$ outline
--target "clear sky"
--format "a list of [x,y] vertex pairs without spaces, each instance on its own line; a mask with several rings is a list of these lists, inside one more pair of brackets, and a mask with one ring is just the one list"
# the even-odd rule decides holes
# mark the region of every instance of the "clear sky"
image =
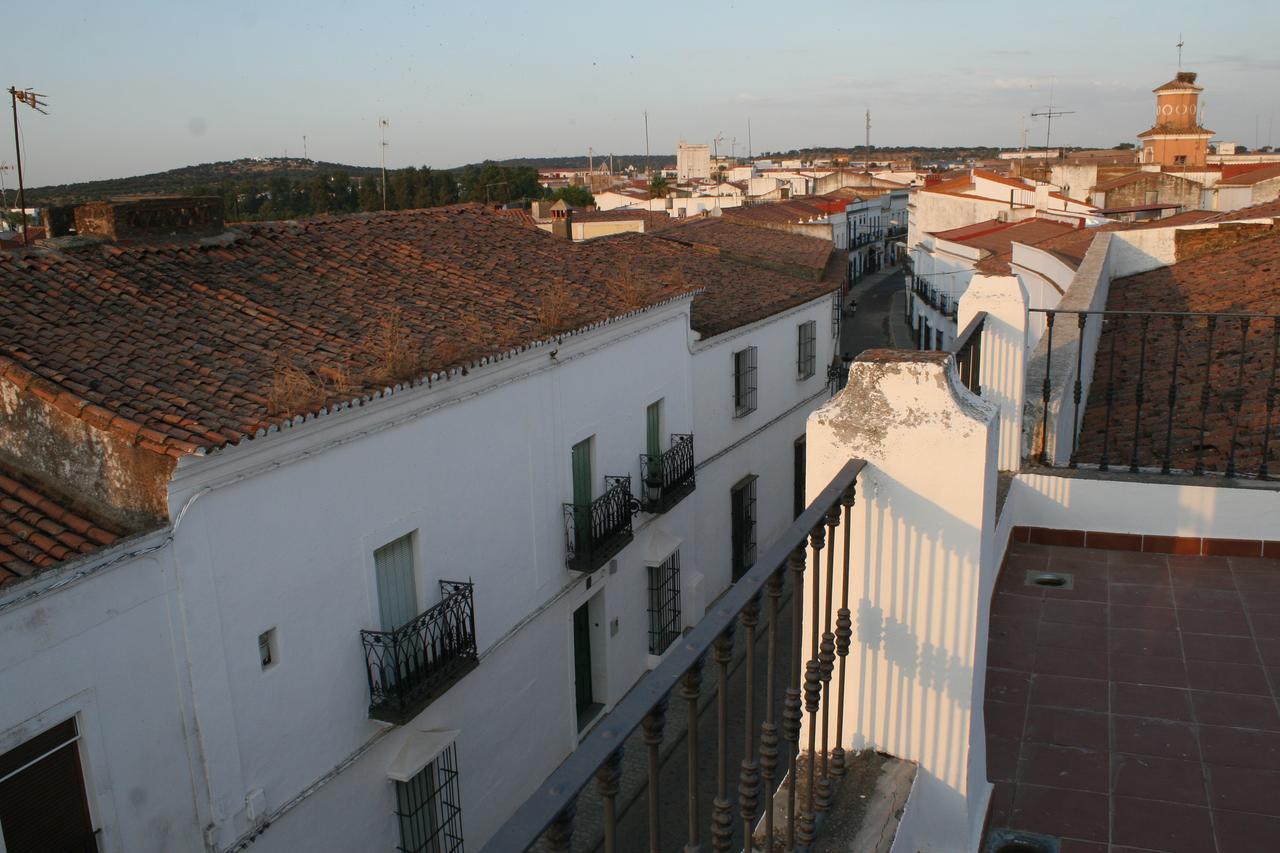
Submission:
[[[473,2],[155,2],[16,3],[4,12],[0,59],[4,85],[32,86],[48,95],[51,115],[22,114],[29,186],[143,173],[209,161],[303,153],[315,159],[357,164],[378,163],[378,116],[390,118],[388,165],[454,166],[487,158],[643,151],[645,109],[652,151],[673,152],[677,138],[707,142],[719,134],[745,154],[748,117],[754,151],[862,143],[864,109],[871,108],[873,144],[1019,145],[1021,117],[1049,103],[1076,112],[1054,122],[1054,143],[1110,147],[1149,127],[1153,112],[1151,89],[1175,75],[1179,32],[1186,38],[1182,67],[1201,73],[1208,127],[1241,144],[1267,143],[1280,111],[1280,3],[1270,0],[1225,3],[1073,0],[1054,4],[846,0],[842,2]],[[0,160],[13,163],[11,132],[6,119],[0,138]],[[1044,144],[1044,120],[1029,120],[1029,142]]]

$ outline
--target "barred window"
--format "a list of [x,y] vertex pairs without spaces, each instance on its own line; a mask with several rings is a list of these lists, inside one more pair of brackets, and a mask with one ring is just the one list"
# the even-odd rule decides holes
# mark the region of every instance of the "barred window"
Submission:
[[680,560],[678,550],[659,566],[649,566],[649,652],[660,656],[681,634],[680,585]]
[[809,321],[798,325],[798,378],[802,380],[813,376],[815,372],[816,356],[816,321]]
[[409,782],[396,782],[397,808],[396,812],[400,825],[400,844],[396,849],[402,853],[460,853],[463,849],[460,801],[455,746],[451,744]]
[[756,476],[748,475],[731,489],[732,580],[736,581],[749,570],[756,560]]
[[734,395],[735,417],[741,417],[755,410],[756,406],[756,389],[757,347],[748,347],[734,353]]

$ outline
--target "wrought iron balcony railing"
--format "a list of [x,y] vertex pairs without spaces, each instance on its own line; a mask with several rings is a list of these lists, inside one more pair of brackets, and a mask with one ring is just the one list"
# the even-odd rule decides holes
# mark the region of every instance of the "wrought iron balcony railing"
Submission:
[[632,516],[639,511],[639,503],[632,495],[631,476],[605,477],[606,492],[588,505],[564,504],[566,543],[566,565],[571,571],[590,572],[600,567],[620,551],[632,538]]
[[[753,845],[744,844],[763,819],[763,837],[783,842],[787,851],[810,848],[846,769],[844,714],[849,683],[844,674],[854,632],[849,599],[852,522],[856,481],[866,462],[852,459],[783,534],[668,653],[666,658],[631,689],[488,841],[482,853],[519,853],[543,842],[542,850],[565,853],[573,849],[574,820],[580,793],[593,782],[600,797],[602,821],[593,814],[589,822],[603,826],[603,850],[618,851],[621,748],[633,731],[642,728],[647,760],[647,848],[651,850],[676,848],[660,838],[677,833],[687,837],[686,851],[703,849],[701,836],[709,822],[712,850],[777,849],[756,837]],[[685,733],[688,767],[685,811],[670,807],[671,800],[658,790],[668,702],[684,701],[695,722],[705,664],[716,681],[718,739],[709,756],[700,749],[697,724]],[[740,743],[730,744],[729,688],[733,637],[740,622],[745,639],[745,692],[735,694],[742,703],[745,735],[736,788],[731,799],[730,754]],[[755,697],[757,626],[764,622],[764,708]],[[714,780],[715,794],[710,816],[700,812],[707,798],[698,794]],[[807,760],[801,761],[801,729],[807,734]],[[786,606],[790,610],[791,629],[780,627]],[[783,794],[777,786],[784,778],[792,780]],[[784,584],[790,586],[790,602],[783,601]],[[805,605],[814,618],[804,621]],[[627,837],[629,849],[640,840]]]
[[662,513],[672,508],[695,489],[693,438],[691,434],[672,434],[670,449],[659,455],[642,454],[640,458],[641,468],[641,487],[640,506],[643,511],[654,513]]
[[981,395],[980,375],[981,367],[981,341],[987,315],[986,312],[980,312],[971,319],[951,348],[961,383],[969,390],[976,394]]
[[[1071,385],[1061,390],[1061,409],[1071,406],[1069,467],[1094,466],[1103,471],[1125,468],[1130,472],[1210,474],[1272,480],[1280,467],[1280,443],[1275,434],[1280,421],[1280,315],[1139,311],[1030,309],[1045,318],[1046,360],[1041,402],[1043,409],[1037,461],[1053,465],[1047,442],[1055,383]],[[1064,352],[1074,340],[1075,352],[1055,362],[1055,331]]]
[[366,667],[371,698],[369,717],[400,725],[412,718],[478,664],[472,583],[441,580],[440,584],[442,600],[402,626],[390,631],[361,630],[361,637],[366,657]]

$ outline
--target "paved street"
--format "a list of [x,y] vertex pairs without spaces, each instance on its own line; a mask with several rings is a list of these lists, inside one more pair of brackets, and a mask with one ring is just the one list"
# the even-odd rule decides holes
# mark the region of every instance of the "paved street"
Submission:
[[852,317],[846,317],[842,330],[840,351],[842,355],[856,356],[865,349],[877,347],[912,348],[912,333],[905,319],[905,288],[903,272],[900,268],[892,268],[869,275],[854,285],[852,297],[857,302],[857,310]]

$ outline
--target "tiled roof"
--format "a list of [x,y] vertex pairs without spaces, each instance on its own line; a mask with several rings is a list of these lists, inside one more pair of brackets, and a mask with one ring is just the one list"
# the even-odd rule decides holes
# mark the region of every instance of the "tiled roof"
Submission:
[[1239,173],[1229,178],[1224,177],[1217,186],[1251,186],[1261,182],[1280,178],[1280,163],[1265,165]]
[[816,197],[769,203],[723,209],[722,215],[730,220],[754,223],[797,224],[823,219],[830,215],[834,206],[843,209],[844,201],[827,200],[821,201]]
[[1280,217],[1280,199],[1225,212],[1215,214],[1207,221],[1232,221],[1236,220]]
[[[1253,320],[1246,330],[1237,319],[1220,319],[1211,349],[1204,319],[1186,318],[1183,331],[1175,336],[1170,320],[1152,319],[1144,343],[1139,322],[1109,323],[1101,335],[1090,396],[1081,432],[1081,458],[1091,461],[1100,457],[1107,437],[1111,461],[1128,465],[1137,433],[1139,466],[1158,466],[1166,450],[1169,413],[1167,390],[1172,382],[1175,346],[1178,354],[1178,393],[1172,419],[1172,468],[1191,470],[1202,453],[1206,470],[1224,472],[1235,435],[1235,465],[1243,474],[1256,471],[1261,461],[1268,391],[1272,378],[1276,326],[1272,320]],[[1162,268],[1112,281],[1108,292],[1107,310],[1280,314],[1280,231],[1273,230]],[[1110,369],[1114,363],[1112,381],[1118,392],[1108,425],[1105,401]],[[1133,399],[1141,365],[1143,386],[1149,389],[1140,412]],[[1271,471],[1280,470],[1280,443],[1272,439],[1269,450]],[[1206,395],[1204,441],[1200,440],[1202,389]]]
[[573,222],[626,221],[645,221],[645,232],[655,232],[668,229],[678,224],[679,220],[662,211],[656,211],[622,208],[604,211],[598,210],[578,210],[573,213]]
[[[1012,243],[1034,245],[1079,229],[1067,224],[1050,220],[1036,218],[1014,223],[995,223],[994,220],[967,227],[970,232],[957,234],[967,229],[955,229],[936,236],[989,252],[975,266],[978,271],[990,274],[1004,274],[1008,272],[1008,263],[1012,256]],[[945,237],[948,232],[956,236]],[[981,230],[982,225],[988,226]]]
[[28,480],[0,463],[0,587],[28,577],[70,558],[88,553],[117,539],[116,533],[87,519],[43,493]]
[[246,225],[214,239],[177,245],[93,246],[77,249],[0,253],[0,374],[28,394],[151,451],[175,456],[222,447],[321,408],[451,368],[705,288],[693,307],[692,326],[706,336],[744,325],[836,289],[839,281],[806,282],[638,233],[574,244],[473,204],[443,208]]
[[699,247],[710,247],[737,256],[803,267],[819,275],[825,269],[832,251],[831,240],[802,235],[727,221],[722,217],[712,217],[684,223],[661,234],[664,238]]
[[1049,251],[1073,267],[1078,267],[1095,237],[1104,232],[1137,230],[1188,225],[1211,221],[1215,215],[1212,211],[1192,210],[1161,219],[1130,223],[1114,223],[1102,226],[1075,230],[1040,242],[1037,248]]

